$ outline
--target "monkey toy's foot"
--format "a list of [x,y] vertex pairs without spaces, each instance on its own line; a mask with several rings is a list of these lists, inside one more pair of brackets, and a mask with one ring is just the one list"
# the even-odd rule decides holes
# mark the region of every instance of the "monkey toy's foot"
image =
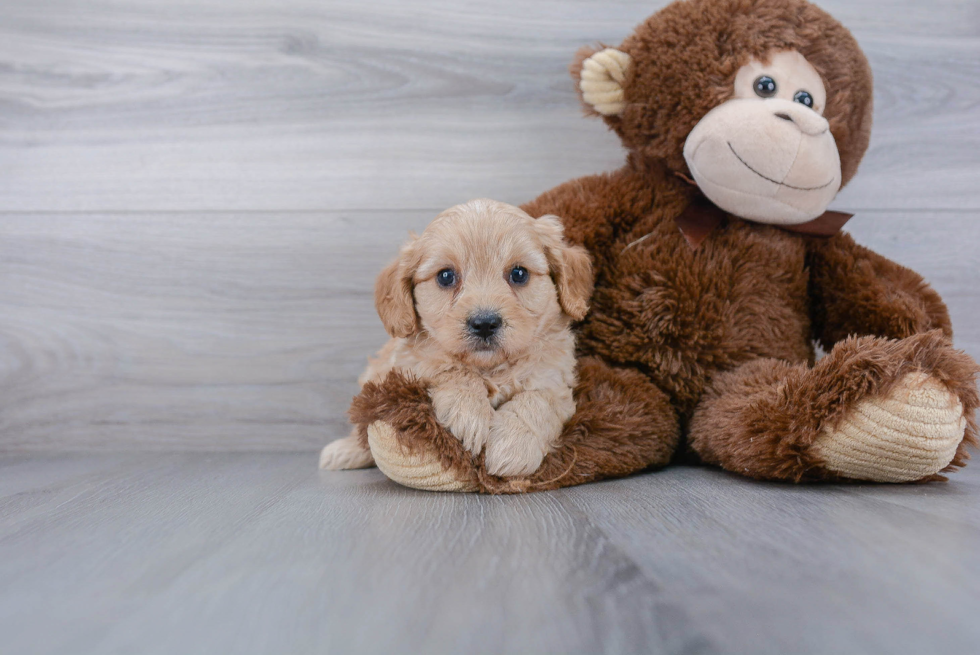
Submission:
[[439,458],[437,453],[430,449],[408,450],[400,445],[396,428],[384,421],[376,421],[367,427],[367,439],[376,464],[381,471],[390,479],[405,486],[430,491],[444,491],[473,492],[478,490],[478,484],[469,476],[463,475],[454,467],[444,467]]
[[824,460],[827,469],[846,478],[883,482],[906,482],[924,479],[936,474],[951,463],[964,437],[967,423],[962,402],[934,377],[921,372],[905,374],[886,395],[865,398],[848,411],[836,426],[825,426],[813,444],[814,453]]
[[963,466],[968,458],[967,446],[976,443],[973,418],[980,401],[976,385],[977,364],[966,354],[956,350],[938,329],[899,340],[870,337],[852,337],[836,344],[814,367],[775,360],[754,360],[715,378],[689,423],[692,448],[706,461],[753,478],[790,481],[853,480],[884,482],[909,482],[939,479],[941,472]]

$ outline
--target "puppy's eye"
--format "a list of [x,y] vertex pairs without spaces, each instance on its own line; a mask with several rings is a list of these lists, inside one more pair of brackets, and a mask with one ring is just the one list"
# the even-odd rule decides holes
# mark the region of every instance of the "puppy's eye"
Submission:
[[777,90],[777,86],[775,80],[769,76],[763,75],[756,79],[754,83],[754,90],[757,95],[763,98],[768,98],[774,96]]
[[516,285],[525,285],[529,278],[529,274],[527,270],[520,266],[515,266],[510,273],[510,282]]
[[439,271],[436,275],[436,279],[437,283],[440,287],[447,288],[454,286],[456,282],[456,273],[453,269],[447,268]]
[[812,95],[808,92],[804,90],[799,90],[794,96],[794,101],[802,104],[812,109],[814,105],[814,101]]

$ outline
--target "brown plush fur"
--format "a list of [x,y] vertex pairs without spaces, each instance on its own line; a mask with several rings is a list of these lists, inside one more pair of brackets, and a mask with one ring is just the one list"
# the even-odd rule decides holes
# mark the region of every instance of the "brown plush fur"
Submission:
[[[666,463],[680,433],[702,460],[754,478],[793,481],[834,479],[810,447],[822,426],[832,424],[864,397],[885,393],[905,372],[924,371],[939,379],[962,402],[967,418],[966,436],[950,468],[965,464],[967,444],[976,443],[977,364],[952,347],[949,316],[939,296],[917,274],[858,245],[845,233],[823,240],[727,216],[696,251],[687,244],[674,222],[699,193],[679,177],[688,173],[681,151],[687,134],[709,110],[730,96],[738,67],[775,49],[797,49],[819,71],[828,92],[826,116],[840,151],[844,182],[854,176],[870,135],[872,86],[869,65],[850,33],[826,13],[802,0],[686,0],[670,5],[644,23],[620,46],[634,62],[624,87],[627,106],[621,116],[604,117],[629,151],[622,170],[566,182],[524,206],[531,216],[562,216],[567,240],[583,245],[594,256],[596,281],[591,311],[580,326],[579,349],[583,357],[577,410],[558,447],[535,476],[525,481],[488,481],[479,465],[455,455],[431,417],[424,391],[394,378],[365,392],[355,404],[355,420],[382,419],[398,422],[407,448],[431,448],[460,478],[479,479],[481,490],[495,492],[574,484]],[[814,340],[830,353],[814,366]],[[581,53],[571,68],[575,77],[590,51]]]
[[809,239],[806,264],[809,271],[813,328],[814,335],[823,347],[829,349],[835,343],[854,333],[872,334],[899,339],[936,328],[952,339],[952,327],[945,305],[937,292],[927,285],[919,275],[856,244],[848,234],[840,234],[831,239]]

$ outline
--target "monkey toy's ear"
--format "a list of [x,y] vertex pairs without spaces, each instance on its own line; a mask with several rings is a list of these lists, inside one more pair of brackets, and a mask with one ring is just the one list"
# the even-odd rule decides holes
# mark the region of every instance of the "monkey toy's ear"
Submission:
[[575,60],[570,67],[571,75],[576,82],[580,96],[587,113],[593,115],[618,116],[625,108],[624,88],[632,62],[630,56],[624,52],[613,48],[607,48],[597,51],[589,46],[578,50]]

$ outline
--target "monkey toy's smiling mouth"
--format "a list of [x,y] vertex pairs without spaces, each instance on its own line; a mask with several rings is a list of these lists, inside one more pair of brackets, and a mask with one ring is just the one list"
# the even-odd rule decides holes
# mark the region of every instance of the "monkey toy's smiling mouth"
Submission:
[[751,172],[764,179],[777,185],[800,191],[814,191],[826,188],[833,184],[836,178],[832,177],[829,181],[822,185],[810,187],[803,187],[791,185],[771,178],[763,174],[754,168],[738,154],[731,142],[727,142],[728,147],[737,159]]
[[692,176],[704,195],[724,211],[750,221],[780,225],[789,225],[807,222],[823,214],[839,189],[841,179],[839,154],[827,121],[812,110],[799,104],[779,99],[735,98],[713,109],[693,129],[685,142],[684,157]]

